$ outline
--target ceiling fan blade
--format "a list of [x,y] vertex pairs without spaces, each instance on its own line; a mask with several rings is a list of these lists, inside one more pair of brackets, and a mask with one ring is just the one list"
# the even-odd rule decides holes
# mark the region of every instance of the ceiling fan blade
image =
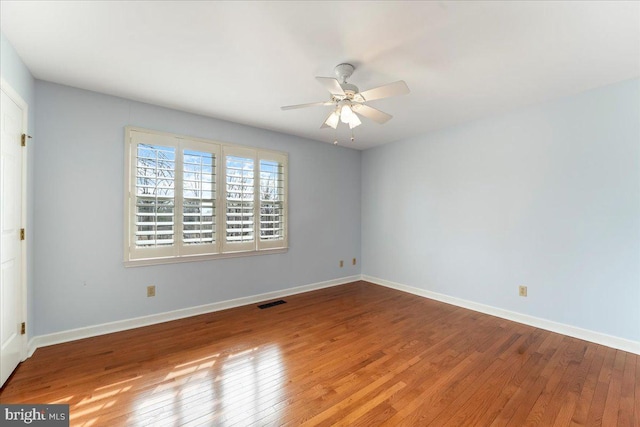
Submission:
[[321,84],[333,95],[337,95],[344,96],[346,95],[344,91],[340,85],[337,79],[333,78],[325,77],[316,77],[316,80]]
[[380,124],[384,124],[394,116],[390,115],[374,108],[363,104],[352,104],[352,110],[357,113]]
[[363,100],[368,101],[396,96],[401,95],[408,94],[410,91],[408,87],[405,82],[401,80],[396,82],[374,88],[359,93],[365,99]]
[[331,105],[334,103],[330,101],[326,101],[324,102],[319,102],[303,104],[294,105],[286,106],[281,107],[281,110],[285,110],[296,109],[315,106],[322,106]]

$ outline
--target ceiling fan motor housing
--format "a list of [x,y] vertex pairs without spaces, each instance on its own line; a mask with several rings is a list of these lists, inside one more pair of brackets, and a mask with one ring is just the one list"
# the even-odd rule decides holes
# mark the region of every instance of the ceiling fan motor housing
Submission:
[[341,83],[340,85],[343,90],[347,95],[351,95],[351,97],[355,94],[359,92],[359,91],[358,87],[352,84],[346,83]]

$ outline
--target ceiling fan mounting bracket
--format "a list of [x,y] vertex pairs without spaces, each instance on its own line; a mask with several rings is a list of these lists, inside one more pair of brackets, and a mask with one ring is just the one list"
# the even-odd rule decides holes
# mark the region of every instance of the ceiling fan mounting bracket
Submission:
[[341,63],[334,68],[334,72],[338,79],[342,84],[346,83],[346,79],[350,77],[355,69],[355,68],[352,64],[346,63]]

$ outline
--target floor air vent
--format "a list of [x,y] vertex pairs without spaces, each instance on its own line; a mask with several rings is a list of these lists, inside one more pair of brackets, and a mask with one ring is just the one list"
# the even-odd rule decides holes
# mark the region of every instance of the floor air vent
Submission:
[[283,300],[278,300],[276,301],[275,301],[259,305],[258,304],[258,308],[263,309],[269,308],[278,305],[284,304],[287,302]]

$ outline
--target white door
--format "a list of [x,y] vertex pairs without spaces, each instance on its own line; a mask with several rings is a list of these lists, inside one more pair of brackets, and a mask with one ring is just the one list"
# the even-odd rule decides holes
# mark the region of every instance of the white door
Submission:
[[23,345],[21,326],[23,316],[22,267],[22,251],[23,245],[20,239],[20,232],[22,220],[22,155],[21,138],[23,127],[23,109],[6,94],[3,87],[1,94],[0,117],[1,134],[0,139],[0,303],[0,386],[2,386],[22,359]]

